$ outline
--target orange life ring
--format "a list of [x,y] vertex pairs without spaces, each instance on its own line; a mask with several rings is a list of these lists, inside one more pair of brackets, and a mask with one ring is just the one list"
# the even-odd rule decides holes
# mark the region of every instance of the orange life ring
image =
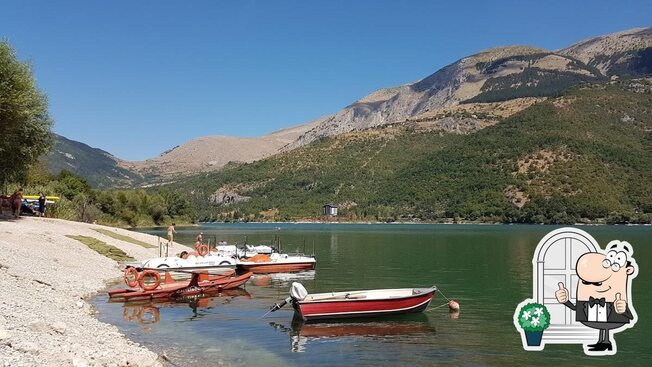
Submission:
[[205,256],[209,253],[209,249],[207,245],[206,244],[202,244],[197,247],[197,253],[201,256]]
[[[146,291],[150,291],[155,289],[160,285],[161,281],[161,277],[159,273],[157,271],[153,270],[148,270],[141,272],[138,281],[139,286],[144,290]],[[145,278],[148,277],[154,277],[155,280],[154,283],[148,284],[145,283]]]
[[[124,279],[127,286],[131,288],[136,287],[139,283],[139,274],[137,270],[133,267],[127,267],[124,272]],[[129,279],[133,278],[133,280]]]

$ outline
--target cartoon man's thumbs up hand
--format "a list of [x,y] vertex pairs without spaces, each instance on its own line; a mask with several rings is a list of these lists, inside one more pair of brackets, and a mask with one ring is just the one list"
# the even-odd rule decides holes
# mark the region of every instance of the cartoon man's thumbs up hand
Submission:
[[568,291],[565,287],[564,283],[560,282],[558,283],[559,289],[559,290],[556,291],[555,295],[558,302],[563,304],[564,303],[568,301]]
[[621,293],[617,293],[615,296],[614,306],[616,313],[621,314],[622,314],[626,311],[627,305],[627,301],[622,299],[621,297]]

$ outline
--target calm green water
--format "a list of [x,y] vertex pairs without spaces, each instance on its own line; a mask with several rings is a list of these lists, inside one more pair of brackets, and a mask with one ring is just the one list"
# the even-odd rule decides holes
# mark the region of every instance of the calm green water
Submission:
[[[178,241],[190,245],[200,229],[208,238],[237,243],[268,243],[277,236],[281,238],[284,251],[302,250],[305,238],[307,252],[311,252],[314,239],[318,263],[315,273],[304,274],[301,281],[309,292],[356,289],[428,286],[435,284],[450,298],[457,298],[462,306],[458,319],[450,316],[446,307],[431,309],[445,302],[439,294],[433,301],[430,310],[420,314],[373,322],[309,324],[293,321],[293,310],[289,307],[260,319],[270,305],[286,296],[291,282],[295,280],[290,276],[258,277],[246,285],[247,290],[190,303],[163,303],[131,305],[108,303],[106,296],[98,296],[94,302],[101,320],[114,324],[133,339],[159,352],[165,352],[177,365],[214,366],[220,361],[226,365],[271,366],[321,366],[522,365],[649,365],[649,342],[652,338],[652,322],[649,316],[652,308],[652,227],[599,226],[583,227],[603,246],[612,239],[626,240],[633,244],[640,271],[633,283],[633,300],[639,319],[636,327],[616,335],[618,355],[610,357],[586,357],[580,345],[548,345],[543,352],[525,352],[512,322],[513,311],[518,303],[532,294],[532,254],[540,238],[556,227],[548,226],[414,225],[221,224],[179,230]],[[163,229],[146,232],[165,235]]]

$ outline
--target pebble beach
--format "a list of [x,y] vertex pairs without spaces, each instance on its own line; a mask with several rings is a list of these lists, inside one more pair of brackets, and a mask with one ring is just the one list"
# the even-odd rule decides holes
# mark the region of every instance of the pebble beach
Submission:
[[[161,366],[165,364],[164,358],[131,341],[114,326],[98,321],[88,300],[93,294],[105,290],[108,282],[121,279],[122,275],[120,264],[94,251],[79,241],[66,237],[66,235],[79,235],[93,237],[116,247],[138,260],[158,256],[158,248],[148,248],[99,233],[94,229],[106,229],[157,246],[158,237],[111,227],[48,218],[22,217],[16,220],[5,218],[0,219],[0,366],[20,367],[25,366]],[[175,243],[170,249],[170,255],[188,248]]]

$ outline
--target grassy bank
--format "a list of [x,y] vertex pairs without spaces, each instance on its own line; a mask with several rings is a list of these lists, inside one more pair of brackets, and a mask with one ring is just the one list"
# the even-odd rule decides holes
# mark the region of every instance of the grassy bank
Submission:
[[114,246],[108,244],[102,241],[92,237],[86,236],[76,235],[67,235],[67,237],[74,239],[84,244],[90,248],[98,253],[118,262],[129,261],[135,260],[134,258],[128,255],[122,250]]
[[95,231],[115,239],[135,244],[141,246],[145,248],[156,248],[156,246],[149,245],[148,243],[141,241],[125,235],[122,235],[113,231],[112,231],[105,229],[95,229]]

